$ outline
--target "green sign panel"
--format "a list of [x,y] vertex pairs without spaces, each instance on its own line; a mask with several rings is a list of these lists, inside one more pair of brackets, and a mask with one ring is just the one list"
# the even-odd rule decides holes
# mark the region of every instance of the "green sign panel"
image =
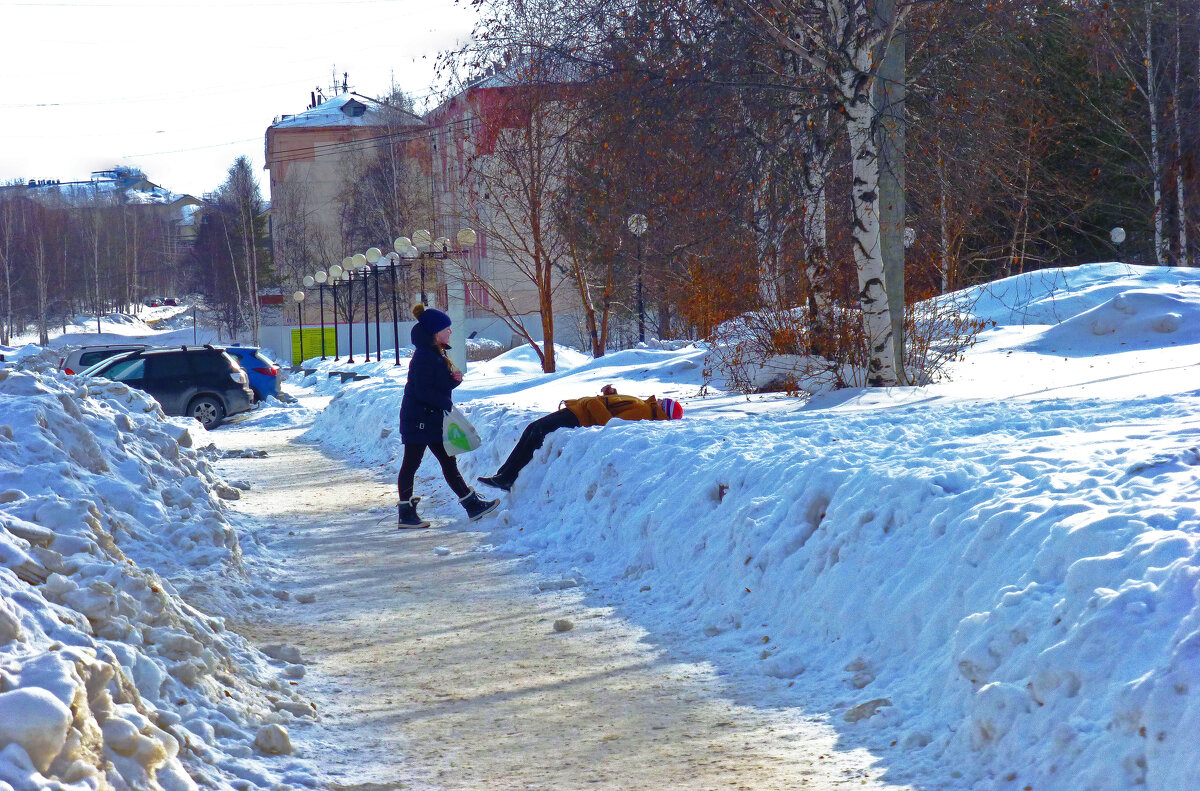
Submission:
[[[301,329],[297,328],[291,330],[291,363],[293,367],[299,365],[303,360],[321,356],[322,352],[321,328],[319,327]],[[325,339],[325,352],[327,356],[336,356],[335,345],[335,334],[332,326],[324,329]]]

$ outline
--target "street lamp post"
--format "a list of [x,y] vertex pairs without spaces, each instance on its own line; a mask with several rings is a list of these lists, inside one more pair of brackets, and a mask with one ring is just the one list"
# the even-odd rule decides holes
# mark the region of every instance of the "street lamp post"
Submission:
[[[303,310],[302,305],[305,298],[305,292],[299,290],[293,293],[293,298],[297,305],[299,324],[300,362],[302,365],[304,358],[303,331]],[[311,280],[311,278],[305,278],[305,280]]]
[[[302,278],[302,283],[307,293],[311,293],[310,291],[313,286],[317,284],[315,276],[309,275]],[[303,327],[301,327],[301,343],[303,336]]]
[[392,312],[392,318],[394,338],[395,365],[400,366],[399,348],[398,321],[398,307],[397,286],[396,269],[400,264],[400,257],[398,253],[393,251],[387,254],[387,259],[389,262],[389,268],[391,280]]
[[337,294],[337,284],[343,273],[342,266],[335,264],[328,269],[328,277],[330,282],[333,313],[335,358],[335,362],[340,360],[340,347],[338,333]]
[[326,271],[322,270],[316,273],[313,277],[318,286],[319,300],[320,325],[321,331],[320,335],[321,339],[321,359],[326,360],[325,325],[323,303],[323,297],[325,285],[328,276]]
[[348,351],[347,362],[354,363],[353,342],[353,275],[354,260],[352,256],[348,256],[343,259],[341,267],[341,279],[344,285],[344,296],[348,343]]
[[381,361],[381,324],[379,281],[380,275],[379,262],[383,257],[382,251],[376,247],[370,247],[365,254],[366,261],[374,277],[375,321],[376,347],[376,362]]
[[635,288],[638,319],[638,330],[639,342],[645,343],[645,320],[643,296],[643,271],[641,238],[649,226],[645,214],[636,213],[630,216],[627,223],[629,229],[635,236],[637,240],[637,276]]
[[364,254],[359,253],[350,257],[352,269],[361,277],[363,285],[363,301],[364,319],[363,323],[364,335],[364,362],[369,362],[369,334],[368,330],[369,312],[368,286],[367,282],[368,274],[366,270],[367,260]]

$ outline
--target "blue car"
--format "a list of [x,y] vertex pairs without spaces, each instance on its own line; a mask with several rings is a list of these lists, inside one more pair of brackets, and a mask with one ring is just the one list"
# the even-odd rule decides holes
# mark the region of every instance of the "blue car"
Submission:
[[268,397],[278,397],[280,392],[279,384],[280,376],[280,366],[271,360],[257,347],[234,345],[225,347],[225,351],[234,357],[249,376],[249,384],[253,392],[255,402],[260,401]]

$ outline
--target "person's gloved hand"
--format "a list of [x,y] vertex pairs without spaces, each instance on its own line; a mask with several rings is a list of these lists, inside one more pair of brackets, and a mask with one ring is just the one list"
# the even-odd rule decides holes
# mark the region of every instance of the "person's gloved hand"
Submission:
[[610,384],[605,384],[601,390],[601,394],[607,396],[616,395],[618,390]]

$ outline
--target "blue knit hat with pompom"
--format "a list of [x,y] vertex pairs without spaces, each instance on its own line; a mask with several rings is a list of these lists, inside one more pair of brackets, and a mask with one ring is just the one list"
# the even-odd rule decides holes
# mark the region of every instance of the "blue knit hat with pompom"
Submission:
[[450,327],[452,323],[450,317],[445,313],[436,309],[426,307],[419,303],[413,307],[413,314],[419,323],[432,334],[436,334],[445,328]]

